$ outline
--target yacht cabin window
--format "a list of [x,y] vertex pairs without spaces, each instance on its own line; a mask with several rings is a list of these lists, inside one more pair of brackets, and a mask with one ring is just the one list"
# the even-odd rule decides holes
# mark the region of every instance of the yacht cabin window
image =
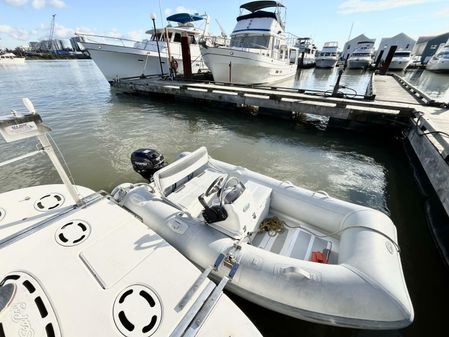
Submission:
[[269,48],[270,36],[266,35],[247,35],[241,36],[233,36],[231,39],[231,47],[245,48],[260,49],[267,49]]
[[410,52],[397,52],[393,55],[396,57],[408,57],[410,56]]

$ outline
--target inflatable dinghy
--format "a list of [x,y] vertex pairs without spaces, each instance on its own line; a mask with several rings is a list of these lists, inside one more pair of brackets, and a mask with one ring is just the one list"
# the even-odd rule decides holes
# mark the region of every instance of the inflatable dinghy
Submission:
[[145,223],[194,263],[216,278],[232,275],[232,281],[226,285],[229,290],[246,299],[269,309],[304,320],[337,326],[367,329],[396,329],[406,327],[413,321],[414,313],[402,270],[396,228],[388,216],[376,210],[335,199],[322,192],[313,192],[209,157],[206,148],[202,147],[194,152],[186,154],[168,166],[150,150],[141,150],[133,162],[134,168],[149,179],[145,166],[155,162],[156,171],[150,184],[122,184],[111,193],[117,201],[139,217]]

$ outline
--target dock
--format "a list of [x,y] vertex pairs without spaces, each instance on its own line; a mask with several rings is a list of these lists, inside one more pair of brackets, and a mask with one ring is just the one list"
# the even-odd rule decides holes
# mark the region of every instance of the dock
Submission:
[[[285,119],[295,120],[305,114],[324,116],[329,118],[329,125],[346,128],[362,128],[368,126],[376,131],[392,128],[401,130],[415,158],[427,184],[432,185],[433,197],[427,196],[426,203],[427,218],[436,244],[445,262],[449,267],[449,102],[438,102],[397,75],[373,75],[364,95],[344,95],[337,91],[337,95],[332,95],[332,91],[325,92],[313,90],[258,85],[246,86],[205,81],[164,80],[157,77],[120,79],[111,86],[120,92],[141,95],[152,95],[204,103],[218,103],[225,106],[248,107],[251,115],[264,114]],[[438,210],[433,210],[429,202],[435,198]],[[434,216],[442,213],[444,217]]]
[[293,118],[299,113],[318,115],[341,120],[380,124],[385,125],[394,123],[398,121],[406,122],[415,112],[414,107],[400,102],[376,101],[365,100],[364,96],[354,99],[331,97],[329,93],[308,90],[266,86],[242,86],[223,83],[205,82],[172,81],[168,80],[135,78],[117,81],[113,86],[121,92],[144,95],[163,95],[177,98],[190,99],[194,101],[204,101],[234,104],[238,106],[249,106],[271,111],[271,115],[286,119]]

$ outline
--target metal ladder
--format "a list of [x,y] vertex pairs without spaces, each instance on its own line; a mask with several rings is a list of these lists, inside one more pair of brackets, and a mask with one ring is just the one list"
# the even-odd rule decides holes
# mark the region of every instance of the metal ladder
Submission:
[[[204,289],[198,298],[177,326],[170,336],[171,337],[192,337],[196,336],[205,321],[217,303],[223,293],[223,290],[227,283],[233,279],[239,267],[239,263],[231,261],[229,275],[224,276],[217,286],[214,282],[210,282]],[[213,271],[217,271],[224,261],[229,257],[222,252],[217,258],[213,266],[210,266],[204,270],[175,308],[175,311],[179,312],[184,308],[196,292],[208,278],[209,274]]]

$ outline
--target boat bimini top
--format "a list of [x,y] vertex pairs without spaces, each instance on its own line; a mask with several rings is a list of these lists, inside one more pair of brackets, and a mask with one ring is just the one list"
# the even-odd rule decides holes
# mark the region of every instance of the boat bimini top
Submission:
[[206,19],[208,17],[205,15],[199,15],[198,13],[194,14],[186,13],[177,13],[166,18],[167,21],[179,23],[179,24],[184,25],[188,23],[199,21]]
[[253,1],[241,5],[240,7],[241,9],[245,9],[251,12],[254,12],[263,9],[267,8],[280,7],[285,7],[284,5],[279,2],[275,1]]
[[[282,19],[281,14],[280,8],[286,9],[284,5],[276,1],[254,1],[240,5],[241,14],[237,18],[237,22],[244,20],[250,19],[261,18],[274,18],[279,22],[283,29],[285,28],[285,13]],[[263,11],[267,8],[275,8],[275,12]],[[243,10],[246,10],[250,12],[249,14],[243,14]]]

